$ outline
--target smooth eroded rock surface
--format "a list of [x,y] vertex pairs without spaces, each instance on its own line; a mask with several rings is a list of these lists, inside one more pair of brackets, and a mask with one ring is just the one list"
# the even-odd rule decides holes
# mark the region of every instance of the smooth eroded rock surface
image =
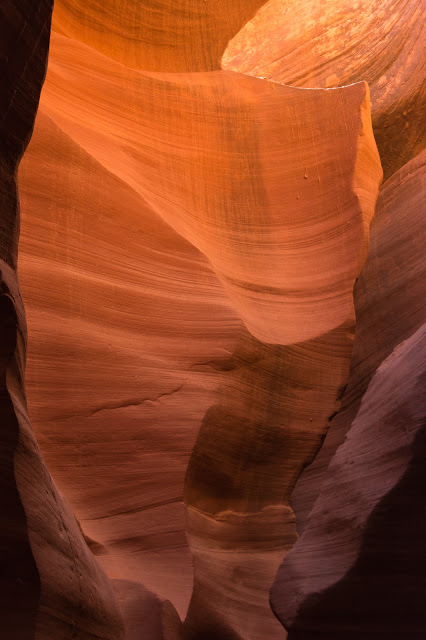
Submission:
[[[16,169],[32,129],[46,62],[51,6],[46,2],[2,6],[1,83],[0,165],[4,215],[0,219],[1,296],[0,409],[6,427],[2,451],[2,549],[14,548],[1,578],[6,635],[17,640],[275,640],[298,639],[418,638],[424,630],[419,553],[425,528],[421,518],[422,398],[425,307],[424,282],[424,126],[419,108],[424,95],[424,7],[419,0],[386,2],[221,0],[56,0],[48,71],[32,140],[18,172],[23,217],[18,270],[29,321],[29,353],[24,392],[25,323],[16,274],[18,219]],[[372,220],[382,173],[375,134],[387,178],[379,197],[377,220]]]
[[264,0],[94,0],[88,3],[82,0],[56,0],[53,27],[57,32],[85,43],[106,55],[133,68],[154,71],[207,71],[220,68],[220,59],[228,42],[263,4]]
[[308,515],[318,495],[326,469],[337,448],[342,442],[359,408],[361,400],[376,369],[400,342],[413,334],[426,320],[426,297],[425,293],[426,265],[424,258],[424,244],[426,236],[424,205],[426,190],[425,151],[394,175],[382,188],[371,230],[369,255],[363,271],[354,288],[354,296],[357,321],[350,375],[339,413],[332,421],[325,441],[313,464],[307,468],[300,478],[292,496],[292,504],[297,515],[298,531],[302,531]]
[[[133,69],[128,61],[93,42],[53,31],[49,66],[34,137],[19,174],[24,220],[21,238],[20,275],[28,312],[31,336],[27,383],[32,417],[44,455],[59,487],[70,501],[97,559],[112,578],[134,584],[172,602],[183,618],[192,595],[192,556],[195,569],[195,586],[185,630],[189,634],[224,632],[254,640],[264,627],[271,639],[284,633],[269,607],[268,594],[276,569],[295,539],[295,526],[288,499],[298,475],[319,449],[331,415],[337,410],[348,373],[354,321],[352,287],[364,263],[381,170],[370,122],[368,89],[364,83],[330,91],[301,90],[231,72],[163,73]],[[222,537],[232,529],[227,565],[223,563]],[[265,516],[269,525],[262,548],[256,548],[256,534],[264,529]],[[58,29],[63,4],[57,3],[54,25]],[[188,526],[182,500],[185,478]],[[250,544],[244,539],[247,522],[252,531]]]
[[336,87],[363,80],[370,84],[373,125],[386,179],[426,147],[426,132],[424,114],[426,56],[424,46],[426,34],[426,8],[423,0],[362,0],[355,2],[344,0],[298,0],[291,2],[284,0],[269,0],[229,43],[222,60],[223,68],[268,78],[290,85],[301,87]]
[[109,581],[98,565],[86,544],[73,514],[53,483],[36,442],[28,417],[24,385],[24,372],[27,340],[25,316],[16,273],[19,208],[16,180],[17,167],[31,135],[41,87],[45,74],[52,4],[45,2],[2,3],[0,11],[2,104],[0,127],[0,181],[2,194],[0,244],[0,393],[1,445],[0,471],[1,519],[0,535],[1,577],[0,613],[2,634],[14,640],[44,640],[48,638],[121,640],[124,636],[121,619]]

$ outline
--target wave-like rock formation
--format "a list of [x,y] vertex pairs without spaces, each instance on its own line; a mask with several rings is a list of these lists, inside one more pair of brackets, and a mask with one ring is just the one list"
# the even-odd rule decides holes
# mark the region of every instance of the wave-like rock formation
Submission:
[[2,197],[0,251],[0,323],[1,339],[0,360],[1,476],[1,525],[0,529],[1,575],[0,621],[3,637],[18,640],[44,640],[48,638],[68,638],[120,640],[124,637],[121,619],[111,586],[87,546],[73,514],[56,489],[45,465],[29,422],[23,383],[26,351],[26,331],[25,316],[16,273],[19,208],[16,185],[17,166],[31,134],[46,66],[52,2],[41,2],[3,3],[0,9],[2,43],[0,63],[2,86],[2,108],[0,130],[1,193]]
[[81,0],[55,0],[53,27],[56,32],[86,44],[113,59],[133,68],[152,71],[191,72],[216,70],[221,68],[221,58],[228,42],[264,3],[264,0],[142,0],[92,0],[88,2]]
[[[370,122],[368,91],[363,83],[332,91],[299,90],[229,72],[188,75],[153,75],[128,69],[93,51],[90,55],[85,46],[54,34],[49,72],[43,94],[42,110],[58,127],[104,167],[132,188],[151,209],[207,256],[229,294],[234,307],[254,336],[267,343],[286,344],[307,340],[339,326],[353,314],[352,288],[367,255],[369,225],[373,214],[381,170]],[[122,109],[122,95],[132,96],[127,109]],[[69,103],[69,92],[76,97]]]
[[[171,600],[184,616],[192,589],[191,561],[186,544],[182,493],[185,470],[201,425],[186,481],[189,540],[195,559],[195,588],[186,628],[189,635],[208,630],[251,638],[270,628],[270,637],[280,637],[283,631],[269,609],[268,591],[283,554],[296,539],[288,498],[299,472],[315,455],[346,382],[352,341],[353,308],[352,289],[368,251],[368,231],[382,174],[370,123],[368,93],[364,83],[331,91],[299,90],[230,72],[217,71],[193,74],[150,73],[133,70],[78,41],[53,32],[49,67],[33,142],[21,170],[21,191],[29,222],[21,241],[21,276],[34,343],[27,381],[40,443],[57,482],[69,499],[100,561],[111,577],[137,582]],[[231,529],[228,558],[234,553],[233,569],[220,564],[222,540]],[[231,599],[228,594],[251,573],[250,608],[242,590]],[[231,429],[233,434],[221,460],[214,447]],[[259,548],[257,535],[265,526],[269,522],[265,544]],[[213,502],[207,488],[212,477],[217,497]],[[252,526],[251,541],[245,541],[245,526]],[[207,598],[203,586],[207,583],[215,586]],[[45,178],[39,174],[38,166],[46,166]],[[215,620],[224,600],[222,620]],[[246,469],[238,479],[235,468]]]
[[[283,640],[288,626],[290,637],[341,638],[342,629],[358,637],[381,629],[385,596],[393,600],[391,580],[372,617],[363,588],[369,571],[376,589],[385,578],[378,568],[398,541],[396,504],[407,507],[406,537],[414,535],[418,498],[403,481],[414,459],[399,441],[400,416],[407,410],[413,433],[418,427],[421,334],[411,337],[425,321],[421,256],[421,186],[425,156],[419,112],[423,60],[421,3],[390,0],[381,5],[244,0],[55,0],[48,68],[32,139],[18,171],[22,219],[18,274],[28,319],[29,345],[24,390],[25,324],[16,273],[18,222],[16,169],[32,129],[46,62],[52,4],[44,0],[2,5],[4,49],[0,64],[6,99],[0,133],[3,204],[0,231],[2,286],[2,408],[8,428],[3,453],[5,527],[3,548],[15,548],[1,582],[7,634],[14,640],[142,640]],[[423,627],[416,597],[411,602],[411,636]],[[372,222],[382,171],[374,134],[388,178],[379,198],[377,219]],[[395,411],[387,402],[393,378],[398,386]],[[356,622],[351,604],[359,597],[364,613]],[[382,520],[373,520],[385,500],[392,500]],[[268,597],[278,569],[273,595],[274,615]],[[381,557],[370,537],[383,541]],[[410,590],[418,576],[410,563]],[[338,449],[348,431],[357,436]],[[396,537],[384,541],[387,523]],[[333,472],[346,489],[336,489]]]
[[426,372],[423,364],[426,351],[426,325],[422,326],[415,334],[398,346],[376,371],[363,398],[360,409],[344,443],[337,451],[328,469],[320,494],[301,537],[282,565],[272,591],[272,606],[289,631],[288,639],[371,639],[379,637],[421,639],[424,635],[424,579],[426,567],[424,549],[426,517],[424,498],[424,462],[426,454]]
[[370,83],[373,125],[386,179],[426,147],[426,131],[424,115],[426,57],[424,51],[424,43],[426,36],[426,9],[423,0],[362,0],[356,3],[345,0],[297,0],[293,1],[269,0],[232,40],[225,51],[222,63],[224,68],[263,77],[300,87],[335,87],[363,80]]
[[194,556],[195,587],[185,627],[189,638],[197,638],[200,632],[217,637],[255,638],[259,637],[282,638],[282,631],[270,613],[268,600],[269,588],[283,556],[292,546],[297,538],[294,516],[288,502],[292,488],[304,465],[313,458],[326,431],[328,419],[339,407],[338,398],[347,379],[352,340],[351,328],[342,326],[320,338],[290,346],[264,345],[249,334],[243,335],[233,357],[233,368],[227,373],[215,404],[205,415],[188,467],[184,497],[188,507],[188,537]]

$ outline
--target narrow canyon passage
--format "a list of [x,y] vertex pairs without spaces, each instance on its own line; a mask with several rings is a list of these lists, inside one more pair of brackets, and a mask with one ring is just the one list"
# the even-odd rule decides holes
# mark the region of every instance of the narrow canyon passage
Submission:
[[[424,374],[424,190],[424,127],[419,107],[424,97],[424,7],[417,1],[390,0],[352,8],[346,0],[320,5],[300,1],[120,0],[56,0],[50,30],[51,2],[40,0],[17,9],[8,1],[0,10],[5,30],[0,68],[6,92],[0,149],[3,200],[0,231],[1,414],[5,429],[1,472],[5,525],[1,532],[2,549],[14,548],[2,580],[4,629],[15,640],[142,640],[267,640],[371,637],[387,638],[398,633],[417,640],[426,628],[416,596],[392,631],[382,602],[404,600],[404,561],[408,593],[422,594],[420,573],[414,569],[422,543],[415,526],[421,515],[421,492],[412,491],[423,455],[421,445],[426,412],[420,389]],[[389,571],[391,549],[406,542],[405,560]],[[361,603],[368,581],[388,595]],[[410,520],[404,530],[398,521],[398,508]],[[19,225],[19,283],[16,274]],[[21,220],[16,194],[17,165]]]

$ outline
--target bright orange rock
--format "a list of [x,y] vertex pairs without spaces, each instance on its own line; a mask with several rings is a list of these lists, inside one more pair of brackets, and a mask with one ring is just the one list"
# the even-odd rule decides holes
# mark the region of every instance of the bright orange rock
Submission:
[[228,42],[265,1],[263,0],[246,0],[242,2],[231,0],[127,0],[94,0],[88,2],[82,0],[56,0],[53,24],[54,30],[73,39],[83,42],[113,59],[133,68],[155,71],[207,71],[220,68],[220,60]]
[[[229,72],[171,74],[141,72],[114,61],[86,45],[53,32],[50,63],[34,137],[20,173],[24,220],[21,242],[20,271],[32,339],[27,378],[32,416],[49,467],[72,505],[98,559],[111,577],[139,584],[171,601],[184,616],[191,596],[192,572],[182,500],[185,471],[196,441],[186,481],[190,542],[195,559],[195,587],[185,632],[197,634],[206,620],[220,633],[238,633],[253,639],[263,626],[273,638],[283,634],[268,605],[268,591],[280,561],[295,539],[294,521],[287,501],[297,477],[318,449],[347,377],[352,341],[353,309],[352,288],[368,251],[368,234],[381,174],[369,116],[368,92],[364,83],[333,91],[299,90]],[[229,525],[234,532],[230,543],[236,572],[248,576],[259,566],[248,588],[230,599],[233,582],[219,558],[220,538]],[[205,484],[220,474],[230,478],[235,490],[218,486],[219,500],[212,503]],[[265,516],[270,530],[262,549],[256,550],[256,535],[263,530]],[[210,440],[226,443],[223,466]],[[200,597],[201,584],[214,585],[207,600]],[[248,548],[243,538],[247,522],[254,531]],[[234,466],[246,468],[244,474],[232,480]],[[226,430],[233,419],[233,441],[226,441]],[[213,613],[225,598],[221,621]],[[244,596],[259,604],[247,610]],[[200,510],[208,515],[204,525],[196,515]],[[249,448],[260,448],[256,458]]]
[[[127,69],[94,52],[88,60],[87,47],[55,35],[52,41],[52,59],[43,95],[42,110],[69,136],[106,168],[135,190],[163,219],[207,256],[251,334],[266,343],[287,344],[310,339],[338,327],[353,315],[352,288],[367,255],[369,225],[373,216],[381,170],[370,122],[368,91],[363,83],[331,91],[304,91],[227,72],[191,75],[150,75]],[[121,95],[129,95],[128,109],[123,110]],[[70,106],[69,91],[76,97]]]
[[423,111],[425,96],[424,70],[426,61],[424,46],[426,35],[426,8],[423,0],[362,0],[356,3],[345,0],[298,0],[290,2],[282,0],[269,0],[230,42],[222,60],[222,68],[265,77],[279,82],[300,87],[336,87],[363,80],[370,84],[373,125],[386,179],[426,147],[426,132]]

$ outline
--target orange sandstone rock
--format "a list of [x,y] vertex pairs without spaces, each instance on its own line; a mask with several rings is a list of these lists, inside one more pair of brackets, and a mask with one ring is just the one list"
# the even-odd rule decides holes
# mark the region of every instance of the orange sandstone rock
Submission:
[[426,135],[424,114],[425,86],[424,80],[426,60],[424,45],[426,34],[426,8],[423,0],[362,0],[356,3],[345,0],[298,0],[290,2],[283,0],[269,0],[229,43],[222,60],[222,68],[269,78],[283,83],[300,87],[336,87],[364,80],[370,84],[373,125],[386,179],[418,153],[426,146]]
[[1,507],[0,543],[1,564],[0,587],[0,620],[2,637],[20,640],[45,640],[49,638],[68,638],[122,640],[125,634],[110,583],[87,547],[73,514],[59,494],[45,465],[28,418],[24,382],[24,372],[27,342],[25,316],[16,271],[19,212],[16,179],[17,167],[31,135],[46,64],[52,3],[48,1],[14,3],[6,1],[0,7],[1,41],[0,71],[2,104],[0,127],[0,180],[2,195],[0,237],[0,408],[1,430],[0,485]]
[[[268,605],[268,591],[281,558],[296,538],[288,497],[303,466],[315,456],[346,380],[352,343],[353,306],[351,289],[367,253],[369,228],[381,173],[369,117],[368,92],[364,83],[333,91],[299,90],[229,72],[171,74],[141,72],[114,61],[86,45],[53,32],[50,63],[35,134],[19,174],[25,221],[22,232],[20,270],[32,337],[27,379],[32,417],[49,467],[73,506],[97,558],[111,577],[138,584],[169,600],[185,615],[192,588],[191,556],[186,540],[182,494],[186,467],[196,442],[186,481],[189,541],[195,560],[195,587],[185,632],[194,635],[207,628],[254,639],[264,627],[272,638],[283,634]],[[270,531],[259,549],[257,539],[266,523]],[[228,531],[233,531],[225,556],[220,550]],[[217,496],[205,489],[212,477]],[[244,532],[249,523],[253,533],[247,542]]]
[[228,42],[255,13],[265,0],[124,0],[92,0],[88,3],[81,0],[56,0],[53,27],[57,32],[82,42],[110,57],[132,68],[155,71],[207,71],[220,68],[220,60]]

